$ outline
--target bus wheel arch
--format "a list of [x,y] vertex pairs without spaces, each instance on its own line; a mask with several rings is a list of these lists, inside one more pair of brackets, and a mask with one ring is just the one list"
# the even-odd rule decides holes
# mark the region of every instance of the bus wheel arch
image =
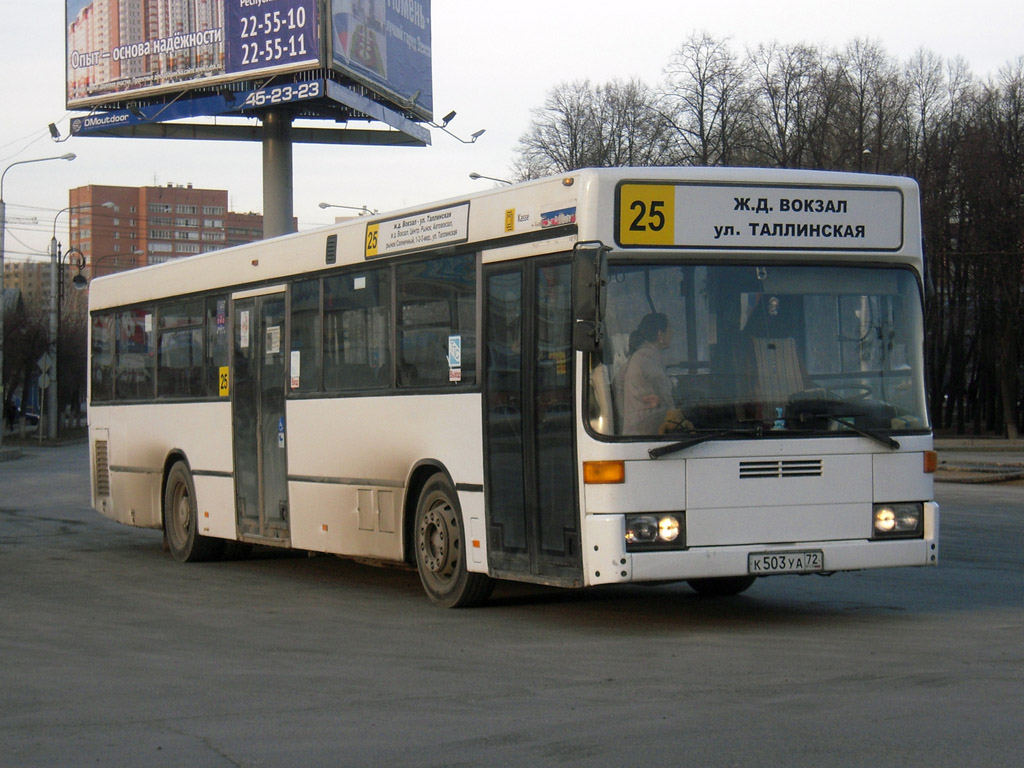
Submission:
[[486,601],[494,586],[493,578],[481,573],[470,573],[467,568],[467,539],[464,520],[455,486],[447,472],[437,464],[427,464],[417,468],[410,480],[406,510],[407,552],[409,548],[425,591],[430,600],[439,606],[452,608],[474,606]]
[[404,559],[407,564],[416,566],[415,543],[415,519],[418,501],[425,485],[433,475],[440,473],[451,483],[451,476],[443,465],[435,460],[422,460],[412,468],[407,483],[402,516],[403,546]]
[[162,525],[166,548],[178,562],[193,562],[217,559],[223,548],[223,541],[205,536],[198,532],[199,520],[195,488],[190,465],[182,453],[171,453],[165,463],[162,487]]

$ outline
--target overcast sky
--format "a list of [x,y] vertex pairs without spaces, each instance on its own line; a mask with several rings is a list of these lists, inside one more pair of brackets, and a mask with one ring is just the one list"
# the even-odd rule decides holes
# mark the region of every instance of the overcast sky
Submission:
[[[1024,54],[1024,25],[1019,3],[1008,0],[861,0],[855,3],[824,3],[819,0],[692,2],[688,0],[643,0],[612,5],[591,0],[519,0],[515,3],[480,0],[432,0],[434,111],[438,118],[454,109],[459,113],[448,128],[465,138],[482,127],[487,132],[474,144],[462,144],[435,129],[432,146],[424,148],[374,148],[296,145],[294,152],[294,210],[302,230],[334,220],[316,205],[320,201],[390,210],[459,195],[486,187],[490,182],[469,180],[469,172],[508,177],[516,144],[549,89],[562,82],[588,78],[596,83],[635,77],[655,86],[674,51],[696,29],[720,38],[731,37],[737,51],[773,41],[841,48],[857,36],[877,41],[903,62],[922,46],[947,59],[961,56],[983,80]],[[57,211],[67,205],[67,189],[84,184],[139,186],[169,183],[228,189],[232,210],[262,212],[261,146],[257,143],[204,142],[79,137],[54,145],[46,126],[54,121],[67,136],[69,115],[64,106],[64,2],[53,1],[0,0],[0,164],[72,151],[79,155],[76,161],[44,163],[15,168],[7,175],[3,192],[8,208],[6,251],[10,259],[45,252]],[[58,238],[67,241],[67,215],[59,217]]]

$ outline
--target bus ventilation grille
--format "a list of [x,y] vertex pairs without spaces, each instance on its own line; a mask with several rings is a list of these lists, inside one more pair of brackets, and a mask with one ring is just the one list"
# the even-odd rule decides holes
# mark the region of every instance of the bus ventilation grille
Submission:
[[97,497],[110,496],[110,480],[109,471],[108,448],[107,441],[97,441],[94,443],[95,465],[95,477],[96,493]]
[[798,477],[820,477],[822,473],[822,459],[800,459],[798,460],[782,460],[746,461],[740,462],[739,471],[739,479],[787,478]]

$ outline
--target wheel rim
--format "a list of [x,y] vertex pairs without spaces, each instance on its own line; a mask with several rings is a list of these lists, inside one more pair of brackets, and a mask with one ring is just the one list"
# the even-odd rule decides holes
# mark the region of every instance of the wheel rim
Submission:
[[190,497],[187,489],[182,482],[175,486],[170,507],[171,521],[169,532],[178,548],[187,542],[192,523],[192,513]]
[[453,507],[444,499],[437,499],[423,515],[419,531],[419,548],[423,564],[429,573],[442,582],[449,581],[455,573],[458,562],[459,542],[458,528]]

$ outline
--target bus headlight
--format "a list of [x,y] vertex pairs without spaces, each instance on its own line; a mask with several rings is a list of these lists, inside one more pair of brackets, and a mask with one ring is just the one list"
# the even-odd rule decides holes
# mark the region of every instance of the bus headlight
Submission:
[[625,515],[625,534],[626,548],[628,552],[650,551],[685,548],[684,513],[639,514]]
[[923,536],[923,503],[917,502],[907,503],[881,503],[873,505],[873,538],[914,538]]

